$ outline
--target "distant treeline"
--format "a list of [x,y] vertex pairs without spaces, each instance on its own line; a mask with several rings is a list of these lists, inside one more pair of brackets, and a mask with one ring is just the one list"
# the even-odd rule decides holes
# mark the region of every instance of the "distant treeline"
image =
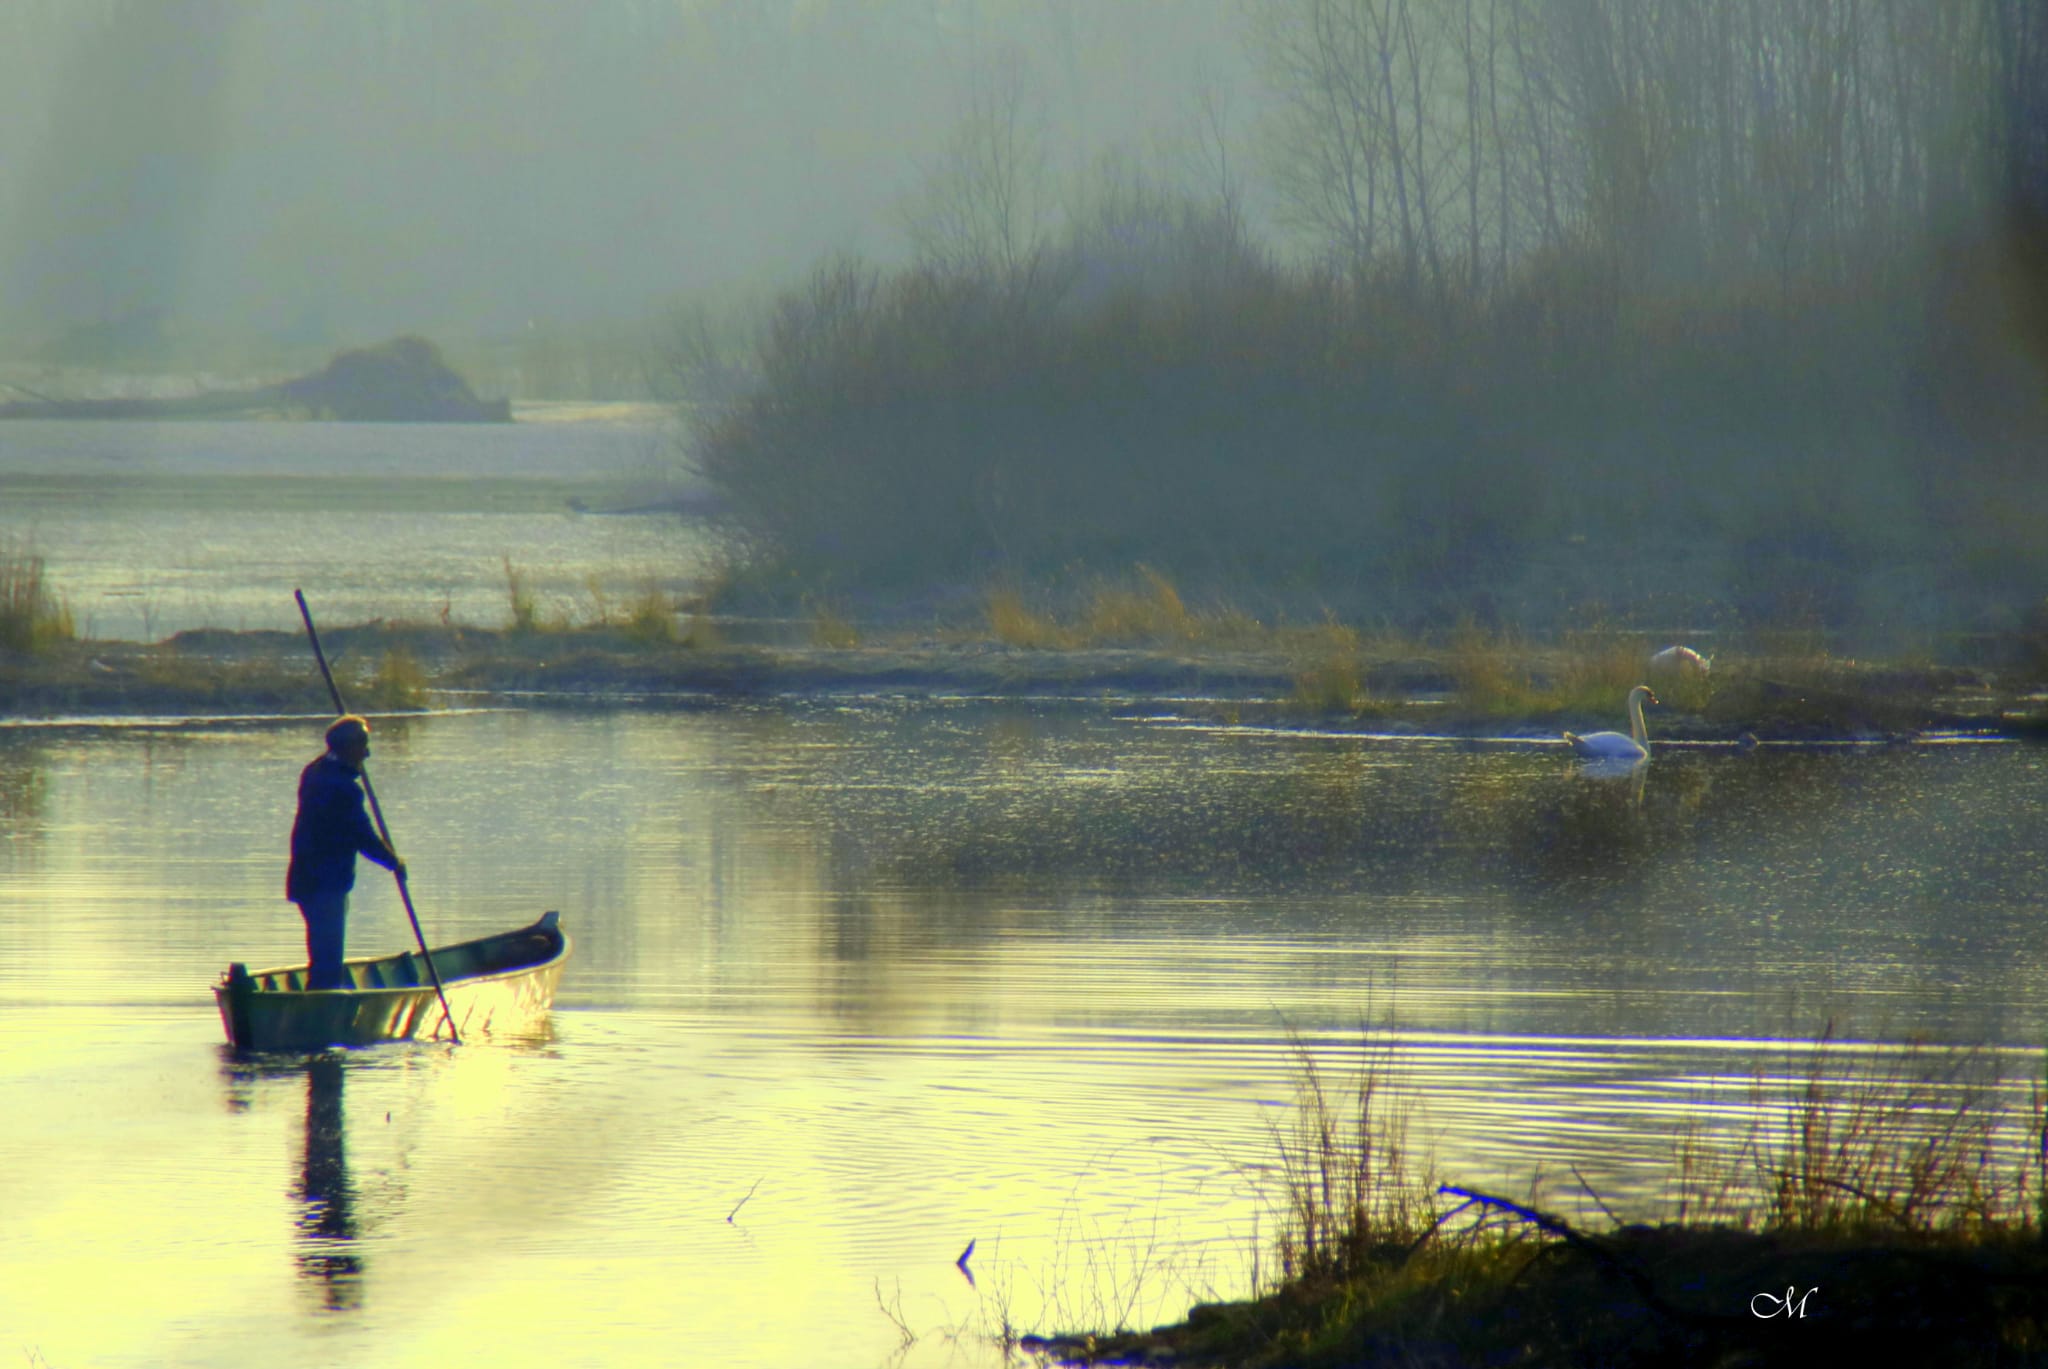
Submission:
[[1663,623],[1810,624],[1917,643],[1947,628],[2008,623],[2048,587],[2048,23],[2015,0],[1549,1],[1303,0],[1269,7],[1259,34],[1284,116],[1265,165],[1318,250],[1284,255],[1247,228],[1233,182],[1196,190],[1118,168],[1066,203],[1054,229],[1018,216],[1020,171],[998,97],[967,111],[955,160],[934,182],[920,263],[894,272],[836,260],[781,298],[737,390],[727,381],[694,458],[730,498],[735,531],[756,560],[812,591],[900,604],[1005,581],[1044,587],[1143,564],[1253,612],[1323,612],[1426,626],[1468,618],[1545,629],[1592,610]]

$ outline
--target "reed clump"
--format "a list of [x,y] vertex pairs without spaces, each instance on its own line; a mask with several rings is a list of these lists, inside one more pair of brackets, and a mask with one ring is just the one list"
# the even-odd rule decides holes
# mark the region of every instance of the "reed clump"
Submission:
[[620,624],[631,639],[650,646],[674,645],[683,639],[678,624],[678,611],[670,597],[653,584],[647,583],[624,605]]
[[75,638],[75,627],[69,606],[51,588],[46,579],[44,558],[27,545],[0,541],[0,648],[29,654]]
[[414,653],[402,644],[386,649],[365,685],[355,696],[362,706],[381,710],[411,710],[425,707],[429,681],[427,673]]
[[2048,1365],[2048,1185],[2048,1090],[2037,1082],[2020,1102],[1994,1051],[1843,1042],[1831,1024],[1779,1068],[1758,1067],[1747,1134],[1714,1142],[1694,1125],[1680,1144],[1675,1222],[1625,1224],[1590,1194],[1613,1225],[1585,1230],[1526,1201],[1434,1182],[1409,1147],[1412,1101],[1397,1088],[1393,1039],[1367,1037],[1350,1096],[1337,1098],[1301,1045],[1297,1108],[1289,1126],[1276,1127],[1269,1191],[1279,1215],[1275,1276],[1249,1301],[1195,1307],[1183,1324],[1134,1335],[1056,1338],[1032,1343],[1053,1353],[1214,1366],[1346,1366],[1360,1364],[1778,1363],[1786,1352],[1811,1353],[1797,1321],[1813,1317],[1815,1334],[1920,1362],[1965,1365]]
[[1028,593],[1013,582],[998,583],[983,595],[983,617],[988,633],[1003,644],[1035,650],[1078,650],[1118,647],[1273,646],[1274,636],[1247,614],[1229,607],[1200,610],[1190,608],[1176,584],[1162,571],[1141,562],[1121,576],[1081,573]]
[[1295,660],[1294,685],[1289,702],[1297,710],[1315,714],[1362,714],[1376,704],[1366,685],[1362,639],[1357,630],[1330,619],[1320,627],[1296,636],[1290,643]]
[[1330,1089],[1311,1052],[1296,1039],[1297,1095],[1291,1126],[1274,1129],[1279,1218],[1273,1249],[1282,1281],[1326,1281],[1348,1277],[1411,1246],[1432,1224],[1435,1184],[1425,1164],[1419,1171],[1409,1145],[1413,1100],[1396,1089],[1392,1076],[1394,1058],[1392,1041],[1363,1032],[1354,1081],[1347,1097]]
[[[1459,709],[1479,717],[1525,717],[1563,714],[1578,717],[1607,717],[1616,713],[1629,690],[1641,683],[1653,687],[1663,708],[1691,714],[1709,715],[1724,683],[1741,677],[1743,667],[1708,669],[1689,663],[1676,666],[1653,663],[1657,645],[1642,631],[1596,620],[1568,629],[1546,643],[1514,629],[1485,629],[1467,619],[1449,634],[1440,652]],[[1712,715],[1721,721],[1739,721],[1739,706],[1731,703]]]
[[1074,636],[1051,615],[1031,607],[1022,592],[1012,587],[999,587],[989,591],[985,599],[985,615],[989,630],[996,640],[1006,645],[1032,650],[1054,650],[1067,648],[1075,644]]
[[516,634],[531,634],[539,628],[537,600],[531,584],[525,572],[506,555],[502,559],[505,577],[509,613],[508,630]]
[[1680,1148],[1678,1209],[1686,1218],[1780,1231],[1917,1233],[2040,1230],[2048,1194],[2042,1165],[2048,1158],[2048,1118],[2037,1086],[2025,1111],[2015,1115],[2010,1100],[2016,1095],[1998,1057],[1987,1050],[1911,1041],[1896,1047],[1841,1041],[1831,1021],[1801,1059],[1793,1055],[1774,1079],[1759,1070],[1751,1088],[1751,1125],[1737,1141],[1715,1148],[1687,1135]]
[[617,634],[628,642],[646,647],[674,646],[685,640],[686,635],[679,623],[680,611],[674,599],[649,575],[623,593],[616,593],[594,574],[583,581],[587,604],[579,615],[576,604],[564,600],[551,610],[543,609],[538,592],[526,570],[507,557],[503,558],[508,610],[506,633],[511,637],[555,636],[586,631]]
[[[631,641],[648,646],[675,645],[681,638],[677,609],[673,601],[651,577],[644,578],[630,591],[615,597],[597,576],[592,575],[585,582],[591,605],[586,626],[602,629],[615,629]],[[558,630],[571,630],[564,623]]]
[[[1551,675],[1550,696],[1556,709],[1591,713],[1611,708],[1636,685],[1649,682],[1651,645],[1643,635],[1603,623],[1570,628],[1561,635]],[[1659,689],[1660,699],[1666,691]]]
[[1467,617],[1452,631],[1442,654],[1459,707],[1469,712],[1493,717],[1542,711],[1548,702],[1537,685],[1529,645],[1517,634],[1487,631]]
[[813,609],[811,627],[812,641],[823,648],[850,650],[861,645],[860,631],[851,620],[835,608],[827,605],[816,605]]
[[1198,627],[1174,585],[1156,569],[1140,564],[1131,583],[1104,582],[1098,585],[1087,603],[1081,629],[1083,640],[1094,643],[1167,643],[1190,640],[1198,634]]

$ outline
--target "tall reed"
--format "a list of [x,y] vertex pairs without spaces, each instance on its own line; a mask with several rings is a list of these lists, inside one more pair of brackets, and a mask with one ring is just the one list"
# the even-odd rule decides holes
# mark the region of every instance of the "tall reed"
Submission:
[[1407,1247],[1431,1224],[1434,1184],[1426,1163],[1419,1172],[1409,1145],[1411,1105],[1395,1088],[1391,1070],[1395,1059],[1392,1039],[1362,1031],[1354,1077],[1347,1092],[1331,1089],[1307,1044],[1296,1037],[1297,1095],[1291,1126],[1275,1127],[1279,1221],[1273,1248],[1283,1280],[1340,1278],[1358,1272],[1376,1258]]
[[[1759,1062],[1749,1087],[1746,1124],[1716,1139],[1697,1118],[1680,1135],[1669,1218],[1683,1224],[1832,1235],[2048,1232],[2048,1079],[2018,1084],[2009,1076],[2010,1057],[1987,1048],[1843,1041],[1830,1021],[1811,1043],[1791,1049],[1778,1069]],[[1409,1139],[1414,1100],[1395,1086],[1393,1040],[1363,1032],[1354,1077],[1347,1087],[1331,1087],[1307,1046],[1297,1038],[1297,1099],[1290,1121],[1273,1129],[1280,1228],[1273,1248],[1283,1280],[1347,1278],[1413,1250],[1441,1207],[1429,1164],[1417,1165]]]
[[1750,1086],[1747,1125],[1716,1140],[1695,1124],[1681,1138],[1675,1177],[1676,1217],[1679,1221],[1810,1232],[2036,1230],[2048,1215],[2044,1168],[2048,1155],[2043,1086],[2037,1080],[2025,1094],[2009,1076],[2007,1058],[1989,1049],[1910,1042],[1899,1045],[1842,1041],[1830,1022],[1812,1043],[1788,1052],[1781,1070],[1759,1065]]
[[1161,643],[1187,639],[1196,634],[1194,621],[1175,586],[1167,577],[1148,565],[1137,565],[1134,585],[1107,581],[1098,584],[1084,614],[1083,633],[1085,640],[1107,643],[1144,642]]
[[1143,646],[1172,647],[1191,643],[1249,645],[1270,644],[1271,634],[1246,615],[1227,608],[1197,610],[1189,608],[1176,584],[1159,569],[1139,562],[1125,574],[1086,574],[1075,582],[1054,577],[1030,597],[1012,581],[1002,581],[989,589],[982,600],[987,631],[1004,644],[1035,649],[1064,649]]
[[640,590],[624,607],[623,625],[628,634],[637,640],[655,646],[675,644],[681,637],[676,606],[670,597],[651,581],[642,586]]
[[514,565],[508,554],[502,560],[506,581],[508,604],[510,612],[509,629],[516,633],[531,633],[538,628],[536,597],[523,569]]
[[381,709],[416,709],[424,706],[428,681],[427,674],[411,651],[400,644],[385,651],[359,700],[364,705]]
[[1987,1051],[1909,1043],[1901,1047],[1856,1049],[1836,1040],[1832,1021],[1811,1048],[1804,1070],[1793,1073],[1778,1107],[1781,1120],[1759,1139],[1753,1151],[1768,1226],[1798,1229],[1886,1226],[1922,1230],[1945,1226],[2025,1224],[2037,1213],[2042,1178],[2038,1148],[2000,1145],[2013,1120],[2000,1100],[2005,1084],[1997,1058]]
[[1373,701],[1367,689],[1362,668],[1362,643],[1358,631],[1331,619],[1317,629],[1293,635],[1294,685],[1289,701],[1298,709],[1312,713],[1361,713],[1370,707]]
[[0,648],[29,653],[75,637],[75,627],[69,606],[52,592],[46,580],[44,557],[25,544],[0,541]]

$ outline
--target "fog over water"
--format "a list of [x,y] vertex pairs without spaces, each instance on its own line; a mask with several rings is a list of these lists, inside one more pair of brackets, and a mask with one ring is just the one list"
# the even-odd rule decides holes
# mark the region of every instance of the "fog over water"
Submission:
[[1221,0],[954,4],[917,0],[607,0],[597,5],[424,0],[335,5],[310,1],[14,0],[0,45],[0,107],[11,149],[0,178],[0,289],[8,332],[42,339],[94,324],[248,331],[315,345],[403,332],[493,333],[553,322],[639,316],[664,297],[749,284],[778,285],[828,252],[900,255],[902,201],[942,153],[952,119],[977,83],[1018,72],[1057,175],[1068,175],[1114,145],[1151,156],[1161,137],[1189,134],[1202,88],[1229,89],[1243,63],[1236,7]]

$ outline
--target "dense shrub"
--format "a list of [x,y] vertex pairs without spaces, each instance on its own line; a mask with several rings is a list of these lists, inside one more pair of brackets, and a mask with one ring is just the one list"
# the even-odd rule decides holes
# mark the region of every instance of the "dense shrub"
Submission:
[[782,299],[760,350],[757,386],[711,425],[696,458],[730,498],[734,530],[757,559],[837,592],[898,598],[1153,565],[1191,591],[1313,614],[1326,608],[1438,624],[1465,616],[1549,627],[1593,600],[1613,611],[1875,627],[1929,615],[1998,611],[2039,598],[2040,444],[2048,422],[2037,375],[1986,368],[1969,312],[1947,297],[1975,289],[1967,259],[1868,293],[1790,299],[1728,291],[1602,307],[1581,264],[1557,258],[1496,301],[1418,304],[1392,283],[1273,266],[1233,242],[1227,262],[1179,256],[1179,276],[1106,282],[1080,253],[1043,254],[1019,273],[977,275],[832,262]]

